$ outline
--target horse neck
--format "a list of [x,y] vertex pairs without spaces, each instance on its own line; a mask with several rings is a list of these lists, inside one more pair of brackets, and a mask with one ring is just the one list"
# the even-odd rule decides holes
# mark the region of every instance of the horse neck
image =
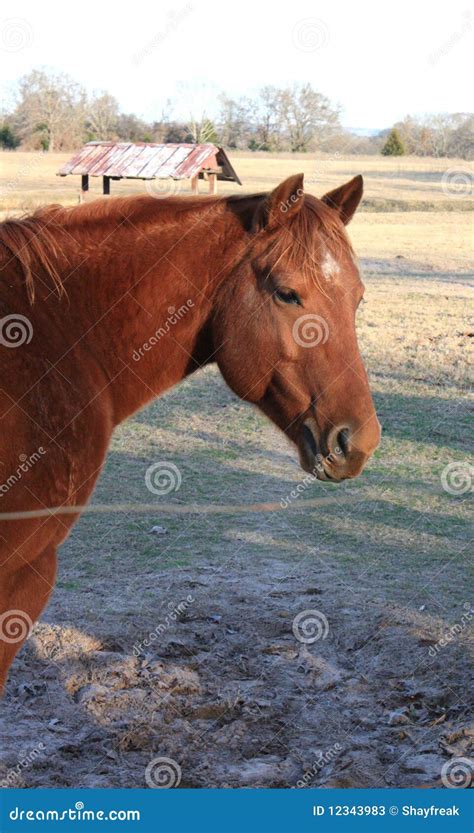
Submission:
[[[106,223],[95,237],[95,241],[87,240],[89,255],[79,269],[81,278],[65,281],[74,328],[79,324],[81,343],[101,366],[108,381],[107,391],[111,397],[117,423],[212,359],[212,340],[209,323],[216,291],[228,274],[245,233],[239,223],[216,204],[215,210],[198,208],[188,213],[178,222],[148,223],[144,228],[139,219],[116,226],[111,233]],[[91,309],[95,323],[90,327]]]

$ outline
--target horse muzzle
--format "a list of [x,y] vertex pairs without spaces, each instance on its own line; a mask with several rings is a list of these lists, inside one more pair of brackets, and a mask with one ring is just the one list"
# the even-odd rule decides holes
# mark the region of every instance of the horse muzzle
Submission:
[[314,417],[306,419],[302,426],[297,444],[301,466],[307,472],[312,474],[319,480],[329,482],[338,482],[350,478],[355,478],[362,472],[363,468],[380,441],[381,431],[379,423],[375,415],[361,427],[355,429],[346,425],[331,428],[320,436]]

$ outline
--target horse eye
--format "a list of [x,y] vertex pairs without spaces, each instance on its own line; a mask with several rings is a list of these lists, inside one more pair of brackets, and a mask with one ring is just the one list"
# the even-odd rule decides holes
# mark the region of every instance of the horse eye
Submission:
[[277,299],[287,304],[293,304],[302,306],[301,300],[296,292],[292,290],[286,290],[288,291],[277,289],[279,290],[275,290],[275,295]]

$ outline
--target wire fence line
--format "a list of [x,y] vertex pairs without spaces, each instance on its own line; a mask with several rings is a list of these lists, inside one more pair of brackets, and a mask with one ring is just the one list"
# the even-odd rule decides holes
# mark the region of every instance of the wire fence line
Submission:
[[284,505],[280,502],[267,502],[248,504],[180,504],[169,503],[161,504],[154,503],[146,504],[123,503],[75,505],[52,507],[46,507],[41,509],[9,512],[0,512],[0,521],[25,520],[60,515],[121,513],[181,515],[190,514],[224,514],[229,515],[236,514],[259,513],[316,508],[330,504],[342,504],[352,502],[356,495],[335,497],[329,496],[303,500],[296,499]]

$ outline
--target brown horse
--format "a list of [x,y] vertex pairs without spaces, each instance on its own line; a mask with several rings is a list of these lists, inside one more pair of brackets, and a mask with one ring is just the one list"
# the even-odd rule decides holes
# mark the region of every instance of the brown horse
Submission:
[[[345,229],[363,195],[361,176],[319,199],[303,193],[303,175],[292,176],[270,193],[239,197],[183,197],[161,200],[147,196],[102,200],[73,208],[49,207],[21,220],[9,220],[0,225],[1,292],[0,297],[0,404],[1,428],[0,513],[85,504],[91,494],[115,426],[158,395],[209,362],[216,362],[231,389],[240,397],[258,406],[298,448],[302,466],[320,479],[337,481],[358,475],[379,441],[380,431],[356,339],[355,312],[364,291]],[[77,518],[77,514],[3,520],[0,532],[0,688],[4,683],[9,665],[47,601],[55,580],[57,550]]]

